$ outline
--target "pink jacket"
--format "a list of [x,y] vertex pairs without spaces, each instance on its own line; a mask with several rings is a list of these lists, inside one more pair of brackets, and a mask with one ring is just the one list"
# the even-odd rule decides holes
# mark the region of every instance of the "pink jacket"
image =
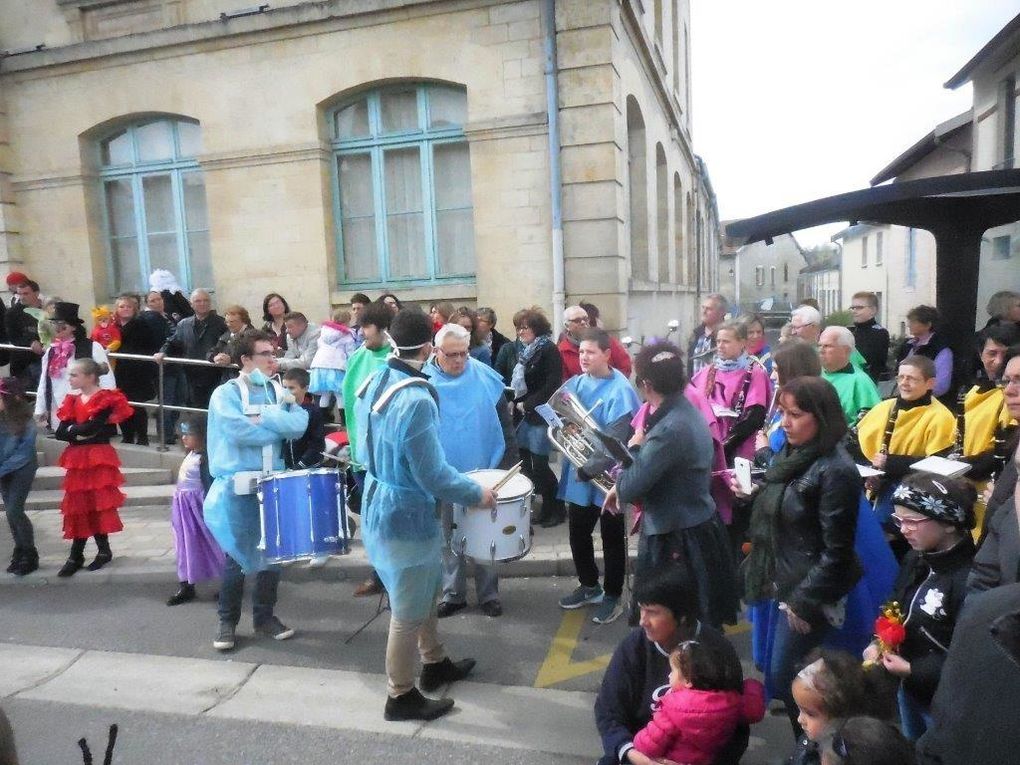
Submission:
[[664,758],[687,765],[711,765],[716,756],[729,741],[739,724],[757,722],[763,719],[765,710],[764,687],[757,680],[745,680],[743,694],[732,691],[706,691],[685,688],[671,691],[664,696],[651,721],[633,739],[634,746],[641,753],[653,758]]

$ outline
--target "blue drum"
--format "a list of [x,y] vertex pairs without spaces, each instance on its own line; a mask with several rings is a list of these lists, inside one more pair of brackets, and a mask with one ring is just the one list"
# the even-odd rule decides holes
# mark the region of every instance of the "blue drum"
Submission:
[[259,480],[258,488],[262,534],[259,549],[264,551],[269,563],[285,563],[325,555],[346,554],[349,550],[349,535],[345,509],[345,497],[343,475],[339,470],[320,468],[273,474]]

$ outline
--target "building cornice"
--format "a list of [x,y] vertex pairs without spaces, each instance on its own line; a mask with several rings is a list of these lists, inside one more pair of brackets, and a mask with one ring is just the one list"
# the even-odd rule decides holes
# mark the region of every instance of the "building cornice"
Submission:
[[548,115],[544,112],[522,114],[490,120],[475,121],[464,126],[464,133],[470,142],[543,135],[548,132]]

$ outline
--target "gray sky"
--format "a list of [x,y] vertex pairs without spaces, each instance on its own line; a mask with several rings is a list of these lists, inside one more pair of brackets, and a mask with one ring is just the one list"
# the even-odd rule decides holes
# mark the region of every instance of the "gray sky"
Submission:
[[[1020,10],[1019,0],[858,0],[852,4],[823,0],[691,0],[692,88],[695,151],[706,160],[723,220],[746,217],[817,198],[865,187],[871,177],[940,122],[968,109],[971,101],[970,85],[951,92],[941,86]],[[824,242],[839,226],[804,231],[796,236],[803,245]]]

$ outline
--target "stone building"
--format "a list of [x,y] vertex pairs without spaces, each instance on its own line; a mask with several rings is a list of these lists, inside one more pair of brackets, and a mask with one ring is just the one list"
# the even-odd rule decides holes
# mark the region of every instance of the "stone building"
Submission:
[[585,297],[601,306],[609,328],[651,334],[673,317],[692,327],[701,292],[717,288],[719,235],[714,193],[691,139],[689,0],[317,0],[279,0],[242,7],[251,0],[0,0],[0,251],[0,269],[27,271],[49,292],[86,305],[144,287],[151,268],[170,267],[186,287],[211,286],[220,306],[236,302],[257,310],[266,291],[278,290],[315,320],[356,292],[393,291],[406,300],[491,305],[507,325],[514,309],[535,303],[550,311]]
[[736,299],[743,310],[751,312],[765,299],[773,298],[776,305],[796,304],[798,275],[807,264],[801,247],[792,234],[778,236],[771,244],[757,242],[743,246],[736,252],[735,263]]
[[817,299],[823,318],[843,308],[840,281],[842,249],[838,243],[815,246],[801,250],[807,264],[800,272],[797,278],[797,298],[795,304],[806,298]]

